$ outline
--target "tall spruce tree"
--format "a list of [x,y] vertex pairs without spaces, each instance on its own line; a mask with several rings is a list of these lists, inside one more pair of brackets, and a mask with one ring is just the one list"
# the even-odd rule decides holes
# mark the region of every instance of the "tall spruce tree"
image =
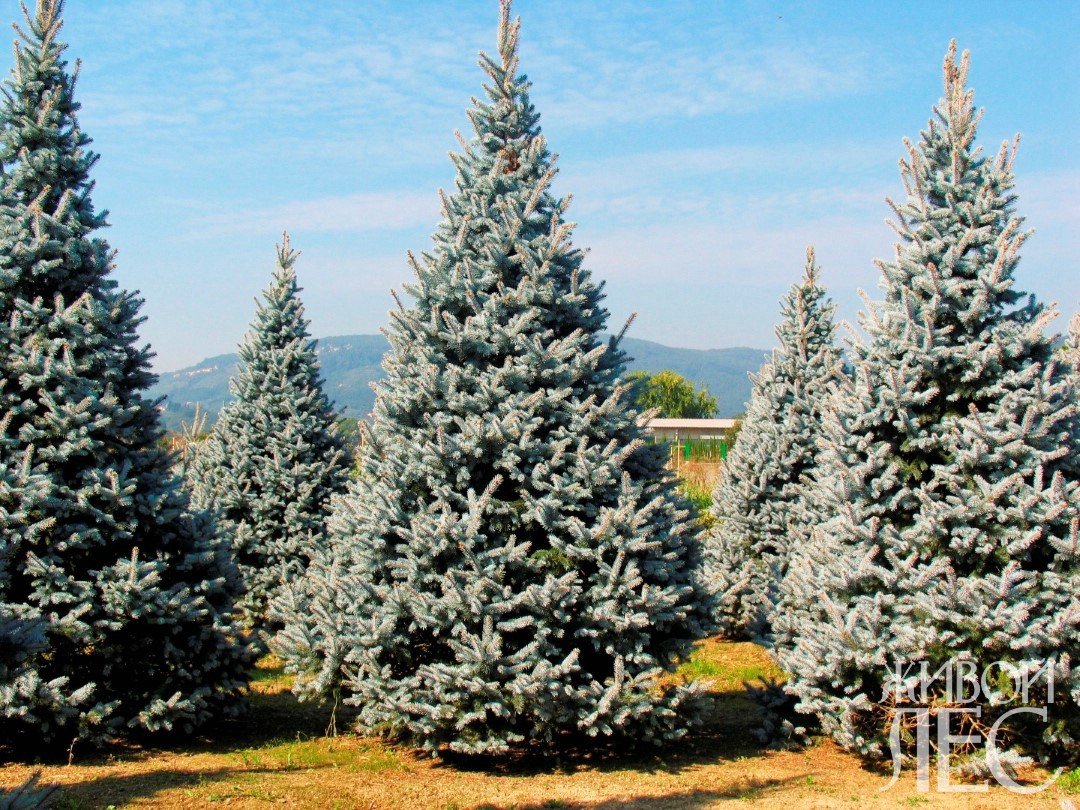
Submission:
[[216,542],[207,520],[191,514],[179,481],[171,475],[155,400],[145,397],[152,381],[149,349],[137,347],[140,299],[111,280],[112,251],[94,232],[105,225],[105,215],[93,211],[89,173],[97,158],[76,121],[75,77],[67,72],[60,41],[62,0],[41,0],[15,48],[15,67],[0,108],[0,369],[0,739],[10,742],[68,741],[81,736],[101,737],[125,728],[193,728],[231,702],[246,681],[247,651],[231,632],[232,593],[238,581],[227,548]]
[[761,637],[768,631],[780,581],[786,573],[792,543],[801,528],[796,523],[803,492],[800,482],[817,464],[816,442],[820,433],[821,409],[829,388],[841,370],[841,356],[835,341],[835,306],[827,296],[811,247],[807,249],[805,277],[791,288],[781,305],[782,320],[776,331],[780,346],[752,379],[752,390],[739,440],[727,458],[722,477],[713,494],[713,513],[718,521],[705,540],[708,581],[717,594],[715,620],[721,632],[733,637]]
[[268,606],[284,583],[298,577],[318,548],[324,545],[331,498],[345,491],[351,460],[336,429],[333,411],[324,391],[316,348],[302,304],[294,264],[299,253],[292,250],[286,233],[277,254],[277,266],[247,335],[239,347],[240,366],[229,387],[236,399],[224,407],[207,440],[199,446],[189,472],[194,505],[215,512],[220,530],[231,544],[247,590],[237,603],[249,624],[262,629],[268,616]]
[[[48,623],[36,605],[9,601],[8,586],[19,559],[24,555],[28,540],[47,531],[49,518],[45,509],[49,488],[47,479],[33,462],[33,447],[26,447],[21,455],[0,453],[0,713],[0,717],[24,716],[34,724],[55,718],[61,722],[75,720],[88,695],[89,687],[75,695],[67,686],[67,678],[61,677],[44,682],[36,666],[37,657],[49,650],[47,635]],[[13,413],[8,410],[0,420],[0,441],[5,451],[10,447],[6,435]],[[4,391],[4,381],[0,381],[0,394]]]
[[[832,516],[792,558],[776,623],[776,649],[801,712],[814,713],[841,743],[873,756],[888,750],[891,726],[918,680],[921,661],[931,675],[958,658],[1033,675],[1048,661],[1056,679],[1052,703],[1044,688],[1031,692],[1032,707],[1047,710],[1047,723],[1029,713],[1006,721],[1012,756],[1019,752],[1076,757],[1080,727],[1080,602],[1080,493],[1076,477],[1080,441],[1074,392],[1044,330],[1053,314],[1013,286],[1019,250],[1027,236],[1013,210],[1013,145],[989,160],[974,145],[978,120],[967,88],[968,54],[957,63],[954,42],[945,60],[945,96],[917,146],[908,143],[908,156],[900,165],[908,198],[894,208],[899,242],[894,260],[880,263],[884,301],[869,305],[861,323],[870,340],[852,346],[853,379],[840,385],[826,410],[822,460],[811,496],[828,505]],[[976,729],[984,732],[1016,703],[983,699]],[[944,677],[927,685],[932,717],[949,706]]]
[[567,203],[549,192],[555,169],[518,65],[519,22],[511,22],[509,0],[502,0],[498,60],[480,57],[490,82],[469,112],[477,137],[455,156],[457,192],[442,198],[445,218],[434,236],[434,251],[415,262],[414,306],[393,312],[385,382],[378,386],[375,415],[358,479],[332,518],[331,555],[312,566],[304,588],[296,590],[280,645],[304,693],[343,691],[346,703],[358,706],[361,727],[404,734],[417,746],[463,752],[497,752],[525,740],[552,740],[563,732],[661,739],[681,735],[688,719],[678,708],[695,689],[661,682],[708,626],[708,607],[696,578],[701,549],[688,510],[664,464],[664,450],[645,443],[621,376],[626,361],[616,342],[600,343],[608,312],[563,219]]

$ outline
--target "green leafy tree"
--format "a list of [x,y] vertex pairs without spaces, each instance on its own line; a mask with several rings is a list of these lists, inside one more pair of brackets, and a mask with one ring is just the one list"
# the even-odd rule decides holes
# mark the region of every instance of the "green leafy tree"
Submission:
[[627,380],[633,387],[633,395],[638,407],[642,411],[658,411],[659,417],[672,418],[709,418],[715,416],[717,409],[717,400],[704,387],[696,391],[693,383],[676,372],[669,370],[664,370],[654,374],[643,371],[630,372],[627,376]]
[[[807,500],[822,505],[826,520],[806,519],[816,529],[792,557],[774,624],[775,648],[800,712],[816,715],[838,742],[869,755],[887,755],[898,712],[910,706],[911,666],[933,673],[957,658],[1002,671],[1029,674],[1049,665],[1055,681],[1052,701],[1044,690],[1031,690],[1031,708],[1046,711],[1045,719],[1029,713],[1008,718],[999,739],[1013,748],[984,764],[1009,767],[1022,753],[1075,760],[1080,743],[1080,545],[1076,536],[1080,518],[1080,438],[1075,391],[1044,330],[1053,314],[1014,287],[1020,249],[1027,236],[1014,212],[1013,147],[989,159],[974,144],[979,117],[966,84],[968,54],[957,62],[954,43],[945,60],[945,99],[901,166],[907,200],[893,205],[899,242],[894,260],[880,263],[884,301],[869,305],[861,323],[869,339],[851,346],[852,377],[838,385],[824,412],[822,457]],[[950,706],[943,677],[915,694],[943,722],[939,710]],[[984,699],[979,722],[989,728],[1016,704]]]
[[727,430],[725,436],[730,452],[734,450],[742,433],[746,418],[746,413],[743,412],[734,417],[734,423],[731,428]]
[[498,59],[480,58],[490,81],[469,112],[477,136],[455,157],[457,193],[443,197],[444,219],[434,236],[434,250],[415,263],[414,306],[396,311],[388,332],[391,343],[358,478],[333,515],[330,555],[314,563],[283,614],[288,626],[278,643],[304,694],[340,695],[358,710],[362,728],[403,734],[423,748],[495,753],[526,740],[550,741],[565,733],[661,740],[682,735],[689,718],[680,710],[696,688],[663,680],[708,628],[708,606],[697,580],[700,550],[688,509],[664,463],[664,449],[647,444],[622,380],[625,358],[615,342],[600,342],[608,312],[563,219],[567,203],[549,192],[556,171],[518,65],[518,24],[503,0]]
[[292,250],[286,233],[277,255],[277,266],[247,335],[239,347],[239,368],[230,385],[234,399],[224,407],[207,440],[198,449],[189,474],[195,505],[216,513],[219,529],[232,545],[246,589],[238,604],[247,623],[260,629],[266,624],[270,603],[285,584],[300,575],[313,555],[324,545],[331,498],[345,491],[351,461],[335,426],[335,417],[324,391],[315,340],[311,338],[294,266],[298,253]]
[[209,522],[192,513],[163,444],[157,403],[145,395],[154,378],[149,369],[150,350],[137,347],[140,300],[110,279],[113,252],[94,232],[105,225],[105,215],[94,211],[89,173],[97,158],[76,119],[75,79],[67,70],[60,41],[62,1],[41,0],[15,48],[15,67],[0,105],[0,460],[0,740],[24,746],[89,737],[99,739],[125,729],[190,729],[231,706],[247,679],[248,652],[232,628],[232,596],[238,582],[227,547],[217,542]]

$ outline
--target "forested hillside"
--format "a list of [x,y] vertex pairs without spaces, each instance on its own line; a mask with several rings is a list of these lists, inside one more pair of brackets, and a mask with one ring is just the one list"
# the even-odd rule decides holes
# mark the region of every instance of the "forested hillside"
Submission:
[[[702,350],[669,347],[655,342],[625,337],[621,345],[632,358],[631,370],[659,371],[670,368],[697,384],[706,386],[718,401],[720,417],[730,417],[742,412],[750,391],[748,372],[757,370],[764,358],[765,350],[742,347]],[[383,377],[381,362],[388,343],[381,334],[326,337],[318,342],[318,355],[326,380],[326,390],[343,416],[362,417],[370,412],[375,398],[368,384]],[[236,372],[237,355],[233,353],[212,357],[185,369],[162,374],[152,393],[167,396],[163,420],[169,429],[177,430],[181,424],[192,420],[197,402],[213,421],[224,402],[231,400],[227,380]]]

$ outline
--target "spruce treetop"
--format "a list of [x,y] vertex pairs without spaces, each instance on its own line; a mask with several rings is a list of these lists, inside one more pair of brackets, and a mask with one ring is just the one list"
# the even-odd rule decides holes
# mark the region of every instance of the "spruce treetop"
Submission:
[[[35,15],[23,6],[26,27],[15,25],[19,38],[14,45],[15,67],[3,86],[4,103],[0,118],[0,164],[6,168],[1,181],[4,204],[24,208],[23,224],[43,242],[52,242],[42,258],[20,273],[10,261],[0,261],[0,293],[17,286],[17,295],[29,301],[39,296],[49,302],[58,293],[70,302],[101,284],[112,287],[104,278],[109,262],[109,248],[101,241],[80,243],[80,255],[66,256],[58,247],[106,225],[106,212],[96,213],[89,195],[94,185],[88,176],[99,156],[85,148],[92,142],[79,126],[76,114],[81,106],[74,98],[78,67],[70,74],[63,56],[67,46],[59,41],[64,0],[40,0]],[[21,250],[13,244],[7,253]]]
[[309,322],[299,295],[300,289],[294,264],[301,253],[292,249],[289,237],[286,231],[277,250],[277,260],[270,284],[263,292],[263,301],[256,301],[256,316],[238,350],[240,365],[237,376],[232,385],[232,393],[238,397],[272,393],[275,387],[288,383],[305,396],[320,396],[329,412],[329,404],[321,390],[322,383],[316,352],[316,342],[310,335]]
[[[875,317],[876,306],[862,323],[872,340],[884,333],[896,335],[912,320],[922,328],[922,333],[909,338],[932,340],[941,335],[935,358],[942,364],[936,374],[945,377],[967,363],[971,342],[987,340],[986,329],[1045,325],[1045,310],[1033,300],[1021,308],[1013,308],[1026,294],[1013,288],[1020,247],[1031,233],[1020,230],[1023,220],[1012,212],[1016,198],[1012,170],[1019,142],[1018,134],[1012,144],[1004,143],[993,161],[973,144],[982,112],[974,109],[974,91],[966,87],[970,54],[965,51],[957,64],[955,40],[951,43],[944,64],[945,94],[917,145],[904,138],[908,156],[900,160],[900,173],[908,196],[902,204],[887,200],[897,219],[889,222],[900,238],[893,261],[875,261],[882,273],[885,316]],[[966,410],[963,392],[942,392],[962,410]],[[989,364],[984,372],[991,377],[997,368]],[[979,387],[977,379],[965,391]]]
[[781,303],[781,320],[775,331],[780,344],[780,353],[801,369],[805,369],[819,353],[833,349],[835,338],[835,320],[836,306],[828,296],[826,288],[821,284],[821,269],[817,263],[814,246],[807,246],[803,278],[792,286]]
[[[947,462],[952,434],[976,413],[996,410],[1010,391],[1024,387],[1035,363],[1044,369],[1052,355],[1052,342],[1043,331],[1055,313],[1014,287],[1020,247],[1031,233],[1021,230],[1022,219],[1015,215],[1012,166],[1019,138],[1003,145],[993,160],[973,144],[982,111],[975,112],[972,91],[965,86],[969,57],[965,51],[958,63],[953,41],[944,62],[945,94],[917,145],[905,139],[908,155],[899,164],[908,198],[902,203],[888,202],[897,218],[889,223],[900,237],[893,261],[878,261],[884,300],[879,303],[868,301],[860,322],[870,341],[855,341],[852,348],[857,390],[879,404],[865,409],[861,430],[868,430],[872,422],[878,438],[890,442],[905,476],[926,481],[935,461]],[[1055,452],[1050,434],[1032,441],[1046,452]],[[900,408],[894,419],[881,408]]]
[[[450,155],[456,167],[457,194],[442,196],[444,219],[434,237],[434,255],[425,253],[419,262],[410,258],[419,283],[405,287],[426,319],[436,307],[440,318],[463,324],[459,348],[505,354],[514,335],[529,334],[540,338],[550,329],[555,337],[564,337],[581,328],[589,351],[597,345],[595,335],[606,321],[607,313],[600,307],[601,287],[579,270],[583,255],[569,243],[572,224],[562,220],[570,199],[556,200],[549,190],[557,169],[539,125],[539,117],[528,97],[528,77],[517,73],[520,21],[510,19],[510,2],[502,0],[498,62],[483,54],[479,62],[490,80],[484,87],[486,101],[474,97],[468,115],[476,133],[472,142],[462,141],[462,152]],[[495,310],[510,309],[503,317],[511,328],[502,332],[504,338],[490,349],[469,341],[468,323],[478,317],[481,324],[497,317]],[[609,364],[616,363],[622,354],[612,350]]]

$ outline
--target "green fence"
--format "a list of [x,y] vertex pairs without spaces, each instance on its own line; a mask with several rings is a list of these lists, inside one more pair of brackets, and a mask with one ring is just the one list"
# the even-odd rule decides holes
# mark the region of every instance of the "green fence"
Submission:
[[653,438],[651,443],[659,443],[668,445],[674,461],[676,458],[683,463],[692,462],[705,462],[718,463],[726,460],[729,445],[727,440],[718,438],[702,439],[670,440]]

